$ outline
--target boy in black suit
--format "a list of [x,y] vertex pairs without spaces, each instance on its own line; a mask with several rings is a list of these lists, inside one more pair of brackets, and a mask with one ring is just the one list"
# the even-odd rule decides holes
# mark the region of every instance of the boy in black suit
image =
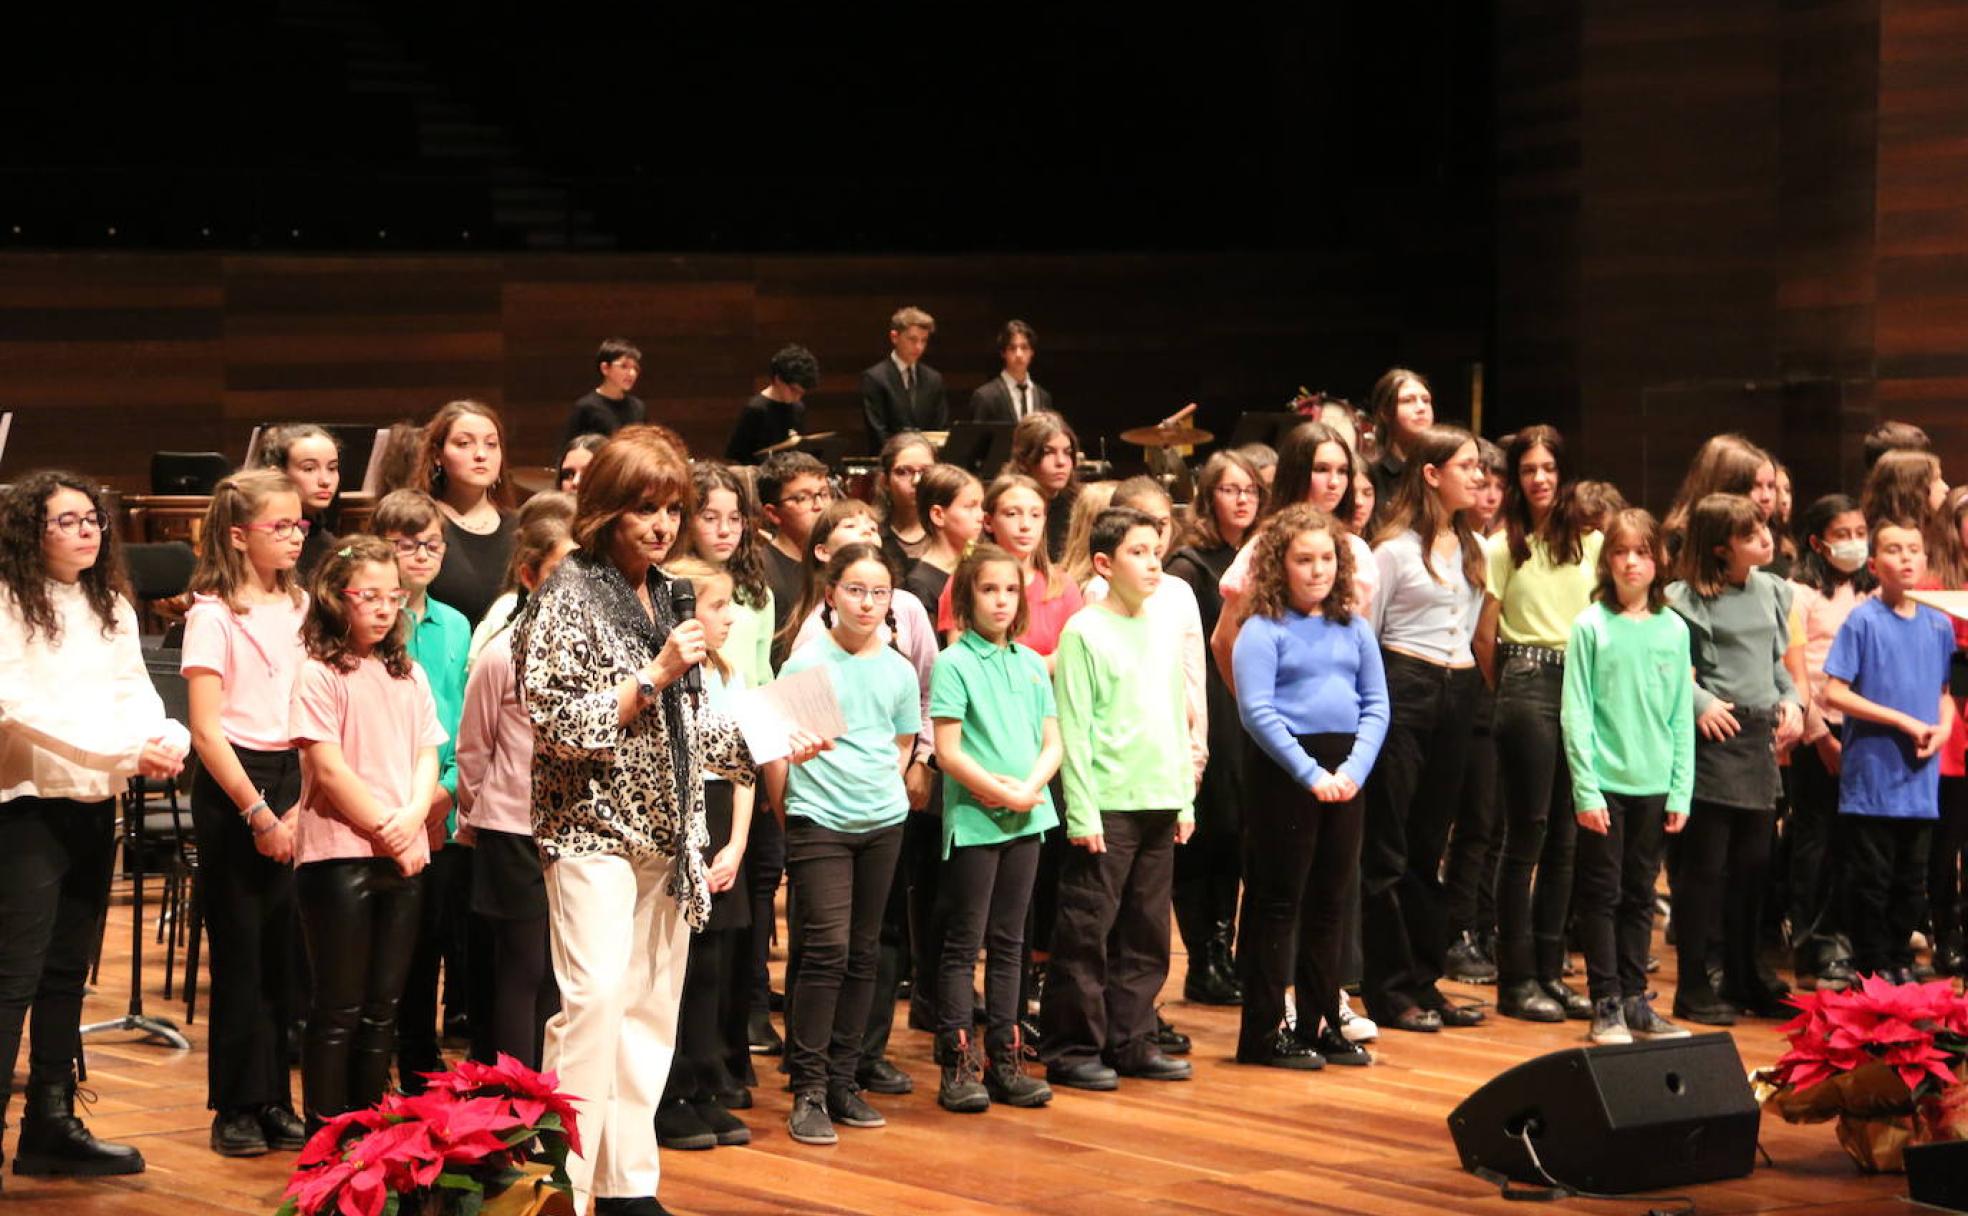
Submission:
[[1035,331],[1027,322],[1015,319],[1005,323],[998,336],[998,347],[1003,365],[1001,374],[978,387],[970,398],[972,419],[978,422],[1016,422],[1038,410],[1053,410],[1051,394],[1030,378],[1029,369],[1034,353]]
[[892,316],[888,335],[893,349],[889,357],[862,372],[861,391],[870,452],[879,451],[890,435],[903,430],[946,430],[949,423],[942,376],[933,368],[920,362],[936,325],[932,316],[919,308],[907,305]]

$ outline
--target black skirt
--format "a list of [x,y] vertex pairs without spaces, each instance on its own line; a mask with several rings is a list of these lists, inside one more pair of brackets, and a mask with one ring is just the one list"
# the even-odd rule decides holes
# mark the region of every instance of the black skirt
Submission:
[[1694,799],[1713,804],[1753,810],[1774,810],[1781,793],[1781,779],[1774,748],[1775,710],[1738,707],[1733,712],[1742,728],[1729,740],[1711,741],[1698,735],[1695,750]]
[[472,911],[480,916],[501,920],[531,920],[548,918],[549,910],[544,884],[542,862],[534,838],[530,835],[480,829],[476,834],[474,861],[472,868]]
[[[748,868],[746,860],[741,858],[737,876],[732,886],[712,896],[710,915],[705,927],[705,932],[749,928],[752,922]],[[728,781],[712,780],[705,783],[705,800],[710,844],[703,854],[707,865],[731,839],[733,828],[733,787]]]

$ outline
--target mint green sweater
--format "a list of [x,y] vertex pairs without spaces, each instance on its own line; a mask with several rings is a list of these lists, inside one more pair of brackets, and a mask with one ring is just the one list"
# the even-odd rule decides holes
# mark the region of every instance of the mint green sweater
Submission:
[[1577,810],[1603,809],[1606,792],[1631,795],[1666,795],[1669,813],[1688,812],[1692,796],[1695,734],[1689,629],[1680,616],[1665,608],[1645,618],[1626,617],[1595,601],[1573,622],[1566,654],[1561,721]]
[[1071,617],[1062,631],[1055,658],[1054,683],[1064,754],[1062,770],[1069,836],[1077,838],[1101,833],[1100,812],[1176,809],[1182,822],[1193,822],[1194,770],[1191,763],[1181,658],[1146,616],[1126,617],[1092,604]]

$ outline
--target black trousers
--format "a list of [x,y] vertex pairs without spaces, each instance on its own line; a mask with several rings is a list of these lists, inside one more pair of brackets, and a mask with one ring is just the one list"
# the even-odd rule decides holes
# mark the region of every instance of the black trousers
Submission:
[[[442,1069],[439,981],[442,967],[446,1013],[473,1013],[473,1057],[489,1060],[483,1028],[491,1020],[490,930],[472,910],[474,849],[451,840],[433,854],[430,865],[416,878],[423,891],[413,956],[399,1014],[398,1061],[406,1092],[422,1092],[421,1073]],[[487,956],[474,977],[472,962],[480,952]],[[485,990],[473,996],[473,988],[485,983]]]
[[[210,981],[210,1046],[208,1058],[208,1107],[227,1113],[270,1105],[292,1104],[286,1033],[296,1011],[291,1007],[296,925],[293,868],[260,855],[235,803],[201,765],[191,791],[192,818],[199,853],[201,898],[209,947]],[[296,751],[264,752],[235,747],[234,752],[255,788],[263,792],[275,816],[294,805],[300,794],[300,768]]]
[[1928,859],[1934,821],[1925,819],[1898,819],[1842,814],[1840,825],[1847,865],[1847,888],[1855,967],[1861,974],[1912,965],[1913,957],[1909,939],[1924,913]]
[[1758,984],[1756,965],[1758,933],[1770,859],[1773,812],[1712,803],[1697,798],[1687,826],[1679,836],[1678,865],[1671,877],[1681,995],[1704,995],[1710,989],[1706,967],[1718,922],[1721,929],[1724,994],[1742,998],[1756,995]]
[[940,966],[942,930],[936,914],[941,852],[940,794],[934,794],[930,811],[911,811],[902,826],[902,839],[896,874],[883,913],[876,976],[863,1042],[863,1058],[870,1062],[884,1058],[892,1031],[900,981],[906,975],[912,979],[912,1005],[926,1012],[934,1008],[936,977]]
[[1392,651],[1384,653],[1391,712],[1388,734],[1365,790],[1366,810],[1361,869],[1364,964],[1361,990],[1371,1017],[1386,1022],[1410,1007],[1439,1008],[1445,1001],[1436,989],[1447,947],[1446,902],[1439,871],[1449,828],[1460,799],[1472,731],[1472,712],[1482,679],[1474,667],[1450,669]]
[[1968,777],[1941,777],[1938,819],[1935,823],[1929,850],[1927,896],[1936,949],[1950,943],[1958,948],[1963,943],[1964,913],[1961,890],[1963,850],[1968,848]]
[[502,919],[488,918],[484,922],[491,939],[495,985],[489,1023],[483,1032],[474,1026],[474,1041],[483,1038],[490,1055],[509,1054],[536,1071],[542,1066],[544,1025],[560,1008],[559,992],[550,961],[551,931],[549,918]]
[[937,920],[944,931],[936,987],[936,1029],[940,1032],[968,1031],[973,1023],[975,961],[980,947],[986,950],[985,999],[989,1030],[1009,1034],[1018,1020],[1023,976],[1025,931],[1041,848],[1038,834],[1000,843],[955,847],[942,863]]
[[1647,991],[1646,960],[1654,923],[1655,885],[1660,870],[1666,818],[1666,795],[1629,795],[1606,792],[1607,834],[1578,830],[1576,887],[1578,920],[1592,999],[1641,996]]
[[1247,800],[1245,740],[1234,697],[1227,691],[1214,664],[1210,663],[1207,681],[1210,754],[1195,801],[1196,824],[1192,837],[1174,854],[1173,905],[1177,928],[1191,968],[1206,964],[1215,934],[1233,924],[1237,915],[1243,851],[1241,815]]
[[[1286,984],[1296,986],[1299,1024],[1310,1037],[1323,1020],[1337,1029],[1341,936],[1347,921],[1348,876],[1358,868],[1364,823],[1363,796],[1341,803],[1320,802],[1253,744],[1244,765],[1252,799],[1244,814],[1244,888],[1237,961],[1244,994],[1237,1054],[1244,1061],[1267,1059],[1271,1037],[1283,1021]],[[1352,752],[1353,734],[1315,734],[1300,737],[1299,745],[1330,772]]]
[[787,870],[797,902],[798,974],[789,996],[787,1064],[794,1093],[820,1091],[832,1084],[852,1085],[859,1066],[874,982],[882,916],[894,877],[904,829],[901,825],[863,833],[836,832],[801,816],[788,816],[785,832]]
[[95,802],[22,797],[0,804],[0,1047],[12,1075],[29,1009],[33,1010],[29,1076],[32,1081],[53,1084],[70,1076],[81,1050],[79,1030],[86,978],[98,938],[98,927],[107,903],[117,823],[114,800]]
[[[1497,924],[1496,887],[1501,841],[1498,820],[1498,759],[1493,733],[1493,697],[1481,696],[1466,765],[1462,796],[1458,805],[1443,869],[1449,934],[1494,932]],[[1480,703],[1489,700],[1492,712],[1484,713]]]
[[770,987],[769,958],[777,922],[776,906],[777,894],[786,870],[786,843],[784,831],[774,813],[766,807],[761,796],[754,812],[746,853],[746,866],[751,892],[751,947],[747,963],[751,1008],[759,1012],[767,1011]]
[[310,862],[296,869],[296,890],[314,978],[314,990],[303,1052],[304,1099],[309,1120],[322,1120],[376,1103],[386,1090],[395,1043],[397,1014],[416,941],[422,891],[417,879],[403,876],[391,859],[365,858]]
[[1061,870],[1053,944],[1041,1014],[1041,1054],[1048,1066],[1060,1067],[1102,1059],[1118,1067],[1132,1067],[1155,1055],[1156,998],[1166,980],[1170,956],[1170,912],[1176,811],[1101,812],[1105,851],[1097,854],[1072,846]]
[[692,935],[678,1021],[676,1050],[665,1091],[666,1098],[705,1101],[746,1081],[746,1076],[733,1070],[734,1053],[743,1060],[747,1049],[747,1022],[750,1009],[748,960],[751,948],[750,925],[729,929],[707,929]]
[[1837,956],[1836,938],[1845,933],[1840,896],[1842,858],[1833,846],[1838,818],[1839,776],[1828,771],[1814,746],[1800,745],[1791,752],[1791,811],[1786,829],[1788,916],[1791,947],[1800,950],[1810,947],[1811,961],[1819,965]]
[[1496,895],[1499,979],[1503,984],[1530,979],[1557,980],[1562,976],[1565,958],[1565,927],[1570,909],[1577,833],[1560,723],[1563,664],[1506,654],[1500,667],[1495,735],[1503,832]]

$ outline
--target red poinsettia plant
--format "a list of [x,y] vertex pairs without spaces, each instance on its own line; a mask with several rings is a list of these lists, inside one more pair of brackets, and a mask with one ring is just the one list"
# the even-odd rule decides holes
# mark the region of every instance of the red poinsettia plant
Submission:
[[1858,985],[1842,992],[1826,990],[1793,994],[1786,999],[1801,1012],[1781,1028],[1791,1046],[1776,1064],[1773,1080],[1797,1093],[1823,1082],[1876,1064],[1893,1072],[1916,1102],[1955,1085],[1968,1054],[1968,998],[1956,994],[1950,981],[1897,985],[1870,975]]
[[338,1116],[320,1129],[303,1149],[276,1216],[397,1216],[399,1211],[455,1213],[465,1216],[478,1211],[488,1194],[497,1194],[520,1180],[529,1166],[546,1168],[546,1185],[568,1192],[567,1155],[581,1150],[571,1096],[560,1092],[556,1074],[531,1070],[503,1053],[492,1066],[466,1060],[443,1072],[426,1074],[427,1091],[414,1097],[391,1093],[374,1107]]

